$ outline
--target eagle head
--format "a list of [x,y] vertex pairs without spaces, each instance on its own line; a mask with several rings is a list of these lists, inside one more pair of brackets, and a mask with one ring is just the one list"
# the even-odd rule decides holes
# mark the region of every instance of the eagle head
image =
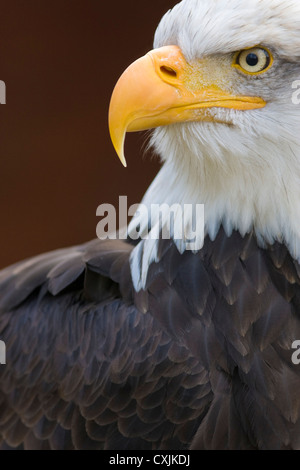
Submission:
[[[162,168],[145,195],[143,203],[147,205],[165,203],[169,204],[200,203],[205,205],[205,234],[213,240],[222,225],[228,236],[236,229],[243,235],[252,231],[261,246],[278,241],[285,243],[293,256],[300,260],[300,106],[295,99],[295,84],[300,78],[300,0],[183,0],[163,17],[156,31],[153,50],[130,66],[121,77],[112,96],[109,121],[112,140],[120,159],[125,163],[123,150],[125,133],[153,128],[151,143],[163,162]],[[177,242],[180,250],[184,251],[185,239]],[[153,247],[147,251],[155,258]],[[149,221],[144,219],[144,227],[148,227]]]

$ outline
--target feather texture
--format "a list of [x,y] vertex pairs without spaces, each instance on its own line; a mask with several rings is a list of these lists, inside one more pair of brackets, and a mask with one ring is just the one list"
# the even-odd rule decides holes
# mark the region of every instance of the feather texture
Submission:
[[[161,239],[160,259],[150,267],[145,291],[136,292],[130,279],[129,261],[133,246],[126,241],[92,242],[85,245],[45,256],[5,270],[0,283],[0,336],[7,344],[7,365],[0,368],[0,424],[1,448],[48,449],[208,449],[270,449],[299,448],[300,399],[297,391],[300,384],[300,370],[291,360],[293,340],[300,338],[299,303],[299,265],[292,259],[283,245],[276,244],[264,250],[258,247],[254,235],[242,236],[235,232],[228,238],[222,229],[213,243],[208,237],[201,252],[179,254],[175,245]],[[173,273],[162,268],[176,259],[176,268]],[[99,292],[105,293],[101,301]]]

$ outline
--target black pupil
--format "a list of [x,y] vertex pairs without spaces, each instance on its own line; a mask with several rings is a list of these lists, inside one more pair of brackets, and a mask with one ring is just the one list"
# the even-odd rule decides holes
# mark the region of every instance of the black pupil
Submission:
[[258,64],[259,60],[258,56],[254,53],[249,53],[247,56],[246,61],[249,66],[256,66]]

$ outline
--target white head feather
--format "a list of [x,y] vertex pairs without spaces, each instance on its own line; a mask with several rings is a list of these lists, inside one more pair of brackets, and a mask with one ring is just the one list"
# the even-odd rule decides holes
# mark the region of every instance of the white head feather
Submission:
[[[152,204],[205,203],[205,231],[213,240],[222,224],[228,235],[235,229],[243,235],[253,230],[262,246],[275,240],[285,243],[293,256],[300,261],[300,106],[293,102],[293,82],[300,79],[300,0],[215,0],[183,0],[164,16],[156,32],[154,46],[178,45],[189,62],[206,57],[232,53],[258,44],[268,47],[274,55],[274,66],[257,80],[237,73],[236,78],[231,85],[237,94],[261,96],[267,103],[264,109],[245,111],[217,108],[210,110],[213,115],[231,124],[201,122],[176,124],[155,129],[151,142],[165,164],[146,193],[143,203],[148,206]],[[145,283],[149,263],[156,260],[156,241],[146,240],[132,255],[132,270],[136,288],[140,289]],[[149,223],[145,220],[145,229]],[[180,249],[185,249],[181,242]]]

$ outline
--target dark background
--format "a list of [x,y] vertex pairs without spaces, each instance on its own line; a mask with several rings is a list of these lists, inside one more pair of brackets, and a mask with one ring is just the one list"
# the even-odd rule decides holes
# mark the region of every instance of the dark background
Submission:
[[0,79],[7,84],[7,104],[0,107],[0,209],[1,213],[0,250],[0,268],[24,258],[52,249],[77,244],[96,237],[96,209],[101,202],[117,205],[119,195],[128,195],[130,205],[139,202],[159,168],[158,161],[149,152],[144,156],[145,133],[127,134],[126,153],[128,168],[124,169],[115,154],[108,133],[107,116],[110,97],[116,81],[129,64],[152,48],[153,36],[157,25],[163,13],[176,4],[176,0],[153,0],[149,1],[129,0],[0,0]]

